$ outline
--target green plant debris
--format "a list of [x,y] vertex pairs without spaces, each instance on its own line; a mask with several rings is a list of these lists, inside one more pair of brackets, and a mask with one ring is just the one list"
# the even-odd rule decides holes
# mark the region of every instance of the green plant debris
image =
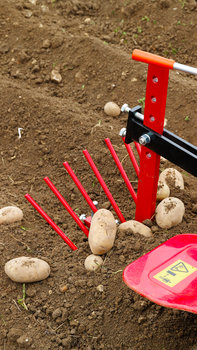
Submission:
[[29,231],[31,229],[23,226],[19,227],[24,231]]
[[17,303],[22,306],[25,310],[28,310],[26,303],[25,304],[26,294],[25,283],[23,283],[22,292],[22,298],[17,300]]
[[150,20],[151,19],[147,16],[143,16],[145,17],[142,17],[142,21],[144,21],[149,22]]
[[142,107],[144,110],[145,104],[145,97],[138,99],[138,102]]
[[137,28],[137,32],[140,33],[142,33],[142,29],[141,26],[138,26]]

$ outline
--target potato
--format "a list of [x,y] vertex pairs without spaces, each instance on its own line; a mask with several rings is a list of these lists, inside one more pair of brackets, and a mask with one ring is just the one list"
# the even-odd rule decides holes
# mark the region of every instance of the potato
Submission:
[[114,243],[115,238],[117,229],[115,220],[113,215],[109,210],[105,209],[99,209],[93,216],[90,227],[88,239],[90,247],[91,250],[93,254],[100,255],[104,254],[109,251],[112,247]]
[[47,262],[38,258],[26,257],[22,256],[24,257],[19,257],[11,260],[6,263],[4,268],[5,272],[12,281],[24,283],[40,281],[48,277],[50,273],[50,268]]
[[116,117],[114,116],[119,116],[120,114],[120,109],[118,105],[116,103],[112,102],[109,102],[105,104],[104,109],[105,114],[107,114],[109,116]]
[[158,182],[157,195],[157,200],[160,201],[170,196],[170,190],[168,186],[165,182],[160,181]]
[[103,259],[99,256],[97,256],[93,254],[89,255],[85,260],[85,263],[84,263],[86,270],[91,271],[96,271],[103,263]]
[[1,209],[0,210],[0,224],[9,224],[17,221],[21,221],[23,218],[23,214],[22,210],[15,206],[8,206]]
[[173,197],[168,197],[161,201],[158,205],[155,212],[155,217],[157,225],[161,227],[162,228],[167,228],[167,229],[177,225],[182,222],[183,217],[185,210],[185,208],[183,203],[180,199]]
[[175,187],[179,187],[180,189],[184,189],[184,181],[181,173],[175,169],[173,168],[167,168],[160,174],[159,179],[159,180],[166,183],[169,187],[173,186]]
[[148,237],[152,236],[152,232],[150,228],[147,226],[137,221],[133,220],[130,220],[126,222],[120,224],[118,228],[119,232],[131,234],[140,234],[146,237]]

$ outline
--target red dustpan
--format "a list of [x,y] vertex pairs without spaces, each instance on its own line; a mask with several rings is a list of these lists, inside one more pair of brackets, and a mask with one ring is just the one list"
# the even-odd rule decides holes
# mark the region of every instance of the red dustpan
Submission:
[[154,302],[165,307],[174,308],[191,312],[197,313],[197,234],[183,234],[175,236],[156,248],[130,264],[126,267],[123,273],[123,280],[128,286],[136,292]]

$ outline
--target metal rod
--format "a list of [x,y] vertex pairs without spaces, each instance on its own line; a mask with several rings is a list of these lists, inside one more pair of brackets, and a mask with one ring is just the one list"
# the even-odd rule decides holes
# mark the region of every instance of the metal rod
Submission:
[[110,152],[120,172],[127,187],[135,203],[137,202],[137,196],[135,192],[123,167],[113,147],[109,138],[106,138],[105,141]]
[[135,146],[138,153],[139,157],[141,156],[141,147],[138,142],[136,142],[134,141]]
[[53,221],[44,211],[35,201],[29,194],[26,194],[25,197],[30,203],[39,213],[46,221],[58,234],[72,250],[76,250],[78,249],[74,244],[64,233]]
[[197,68],[196,68],[182,64],[175,62],[173,65],[173,69],[179,70],[184,72],[192,74],[197,75]]
[[126,221],[121,212],[113,197],[104,181],[97,168],[87,150],[84,150],[83,153],[87,160],[90,166],[98,180],[105,193],[114,209],[121,222],[125,222]]
[[122,137],[122,139],[124,143],[125,146],[130,158],[132,163],[137,176],[139,177],[139,175],[140,171],[139,166],[137,162],[133,152],[130,146],[130,145],[125,143],[125,137]]
[[53,184],[48,177],[45,177],[44,180],[49,187],[56,196],[60,201],[68,212],[72,217],[81,229],[85,234],[88,237],[89,232],[85,226],[81,221],[73,210],[60,193]]
[[97,210],[97,209],[93,202],[90,198],[89,196],[82,185],[72,169],[68,163],[69,162],[64,162],[63,164],[68,173],[71,177],[74,182],[85,199],[93,212],[95,213]]

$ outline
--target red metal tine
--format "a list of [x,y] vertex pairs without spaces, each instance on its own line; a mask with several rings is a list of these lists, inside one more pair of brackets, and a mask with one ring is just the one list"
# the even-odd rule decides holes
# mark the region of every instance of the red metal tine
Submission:
[[113,147],[109,138],[106,138],[105,141],[110,152],[120,172],[131,195],[135,203],[137,202],[137,196],[135,192],[123,167]]
[[72,169],[68,163],[69,162],[64,162],[63,164],[68,173],[71,177],[74,182],[85,199],[93,212],[95,213],[97,210],[97,209],[93,202],[90,198],[82,185]]
[[125,222],[126,221],[120,210],[113,197],[104,181],[97,168],[87,150],[84,150],[83,152],[90,166],[98,180],[105,193],[113,207],[115,211],[121,222]]
[[[137,162],[133,152],[130,146],[130,145],[125,143],[125,137],[122,137],[123,141],[128,153],[132,163],[135,171],[138,177],[139,177],[139,175],[140,171],[139,166]],[[140,150],[141,152],[141,149]]]
[[[164,133],[163,132],[164,120],[168,86],[169,68],[168,66],[160,66],[158,62],[156,63],[158,64],[150,63],[148,69],[146,93],[144,117],[144,125],[160,134]],[[150,219],[154,215],[156,203],[156,199],[160,162],[160,156],[155,153],[144,146],[141,147],[140,168],[140,174],[138,184],[137,199],[135,219],[141,222],[146,219]]]
[[45,177],[44,180],[49,187],[56,196],[60,201],[68,212],[72,217],[81,229],[85,234],[88,238],[89,231],[88,230],[78,217],[76,214],[63,197],[53,184],[48,177]]
[[39,213],[48,223],[58,234],[72,250],[76,250],[78,249],[74,244],[63,232],[53,221],[44,211],[35,201],[29,194],[26,194],[25,197],[30,203]]
[[134,143],[139,156],[141,156],[141,146],[139,144],[139,142],[138,144],[135,140]]

